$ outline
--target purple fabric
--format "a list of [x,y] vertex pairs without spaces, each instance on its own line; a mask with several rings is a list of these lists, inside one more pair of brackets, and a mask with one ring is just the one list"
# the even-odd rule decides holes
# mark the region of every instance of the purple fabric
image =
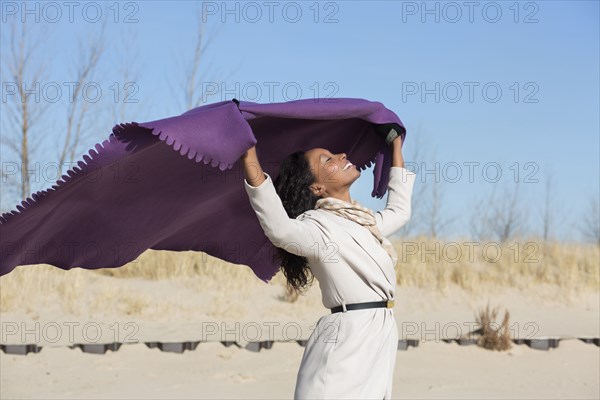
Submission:
[[335,153],[344,152],[361,171],[375,162],[373,197],[382,198],[387,189],[392,152],[375,133],[373,123],[397,123],[404,126],[398,116],[378,102],[349,98],[323,99],[305,99],[280,103],[262,104],[243,101],[225,101],[197,107],[178,116],[142,123],[134,122],[116,125],[107,139],[90,151],[51,188],[35,193],[14,210],[0,216],[0,275],[5,275],[20,265],[46,263],[66,270],[75,267],[90,269],[119,267],[135,259],[147,249],[181,251],[193,250],[202,251],[231,263],[248,265],[261,280],[268,282],[280,268],[273,261],[275,248],[265,236],[244,191],[242,166],[238,158],[255,144],[262,168],[275,179],[280,162],[293,151],[322,147]]

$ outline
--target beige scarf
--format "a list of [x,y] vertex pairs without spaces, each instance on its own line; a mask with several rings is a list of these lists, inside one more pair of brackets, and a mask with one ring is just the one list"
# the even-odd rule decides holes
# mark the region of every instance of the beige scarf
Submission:
[[368,228],[391,258],[395,267],[397,260],[397,254],[393,246],[389,240],[382,236],[379,230],[376,226],[376,220],[373,211],[368,208],[363,206],[354,199],[351,203],[332,197],[320,198],[316,203],[315,208],[316,209],[322,208],[328,210]]

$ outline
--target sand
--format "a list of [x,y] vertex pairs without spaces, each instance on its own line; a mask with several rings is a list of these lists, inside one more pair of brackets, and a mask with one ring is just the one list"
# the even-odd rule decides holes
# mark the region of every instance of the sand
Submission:
[[[18,308],[1,314],[3,344],[39,343],[42,352],[25,355],[0,354],[0,398],[59,398],[80,399],[103,398],[194,398],[231,399],[266,398],[289,399],[293,397],[296,375],[304,349],[294,341],[284,342],[279,340],[307,339],[312,326],[326,311],[321,304],[318,285],[293,303],[281,300],[283,288],[276,285],[251,284],[246,291],[225,294],[218,288],[197,291],[190,279],[155,281],[139,279],[120,279],[88,273],[80,284],[85,293],[68,312],[59,300],[43,294]],[[526,292],[504,287],[491,289],[484,295],[474,295],[454,286],[443,291],[426,288],[398,286],[395,313],[401,339],[419,339],[419,346],[397,351],[393,398],[496,399],[600,398],[600,347],[580,341],[577,337],[600,337],[600,295],[593,291],[583,291],[566,298],[559,288],[541,285]],[[488,301],[494,306],[509,310],[512,336],[518,338],[561,337],[560,346],[546,351],[533,349],[522,343],[502,352],[486,350],[475,345],[463,346],[441,340],[463,334],[473,329],[476,310],[485,307]],[[179,354],[166,352],[144,345],[146,341],[202,341],[196,348]],[[118,351],[101,354],[91,354],[67,347],[74,343],[109,343],[114,341],[125,342]],[[276,340],[271,348],[255,352],[235,346],[225,347],[219,340],[237,341],[243,346],[251,341]],[[96,291],[105,291],[108,286],[117,294],[99,306]]]

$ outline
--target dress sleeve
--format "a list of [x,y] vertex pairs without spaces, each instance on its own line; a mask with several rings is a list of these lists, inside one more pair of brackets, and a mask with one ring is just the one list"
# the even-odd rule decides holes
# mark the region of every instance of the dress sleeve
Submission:
[[270,175],[263,171],[266,180],[256,187],[251,185],[244,178],[244,185],[252,207],[266,236],[275,246],[283,249],[290,253],[310,259],[317,258],[324,245],[324,236],[317,224],[308,219],[304,219],[301,214],[297,219],[289,218],[280,198],[276,191]]
[[386,207],[382,210],[375,212],[376,224],[381,233],[385,237],[390,236],[397,231],[409,221],[411,214],[411,202],[412,192],[416,176],[416,174],[403,167],[390,167],[390,177],[388,185],[388,195]]

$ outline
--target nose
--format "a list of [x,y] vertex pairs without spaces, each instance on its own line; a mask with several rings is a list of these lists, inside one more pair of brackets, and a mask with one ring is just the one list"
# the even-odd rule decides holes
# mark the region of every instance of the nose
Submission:
[[347,157],[346,153],[342,153],[342,155],[341,160],[345,160]]

